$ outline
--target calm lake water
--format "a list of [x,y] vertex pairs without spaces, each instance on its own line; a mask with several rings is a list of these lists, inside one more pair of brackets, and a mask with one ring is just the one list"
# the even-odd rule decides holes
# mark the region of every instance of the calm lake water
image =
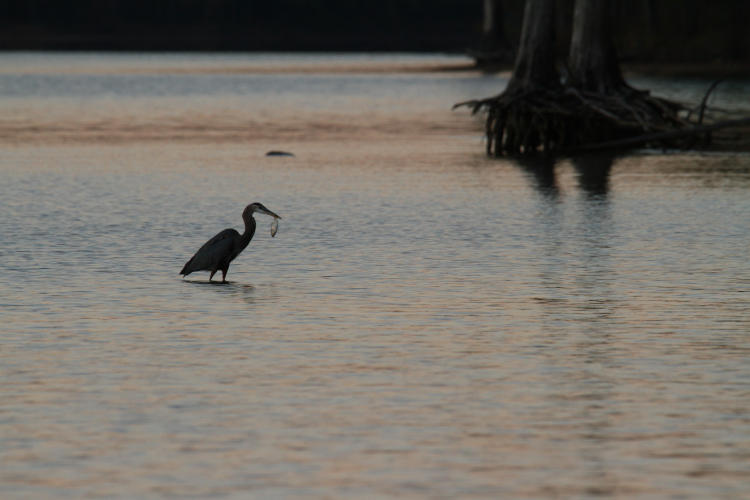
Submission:
[[[0,54],[0,332],[0,498],[50,498],[741,498],[750,488],[750,154],[638,154],[622,158],[526,165],[484,157],[481,119],[449,109],[454,102],[498,93],[506,77],[448,70],[467,61],[443,56],[35,54]],[[181,279],[179,269],[204,241],[225,227],[242,228],[241,211],[256,200],[283,216],[276,238],[269,236],[270,218],[259,215],[255,239],[230,267],[227,285],[207,284],[206,272]],[[665,96],[698,102],[709,82],[700,80],[633,79],[635,84]],[[750,103],[750,81],[723,84],[711,103],[734,108]],[[294,152],[296,157],[265,157],[271,148]]]

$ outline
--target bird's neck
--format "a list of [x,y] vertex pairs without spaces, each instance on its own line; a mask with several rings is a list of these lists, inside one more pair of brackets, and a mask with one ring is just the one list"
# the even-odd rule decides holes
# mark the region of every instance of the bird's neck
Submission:
[[244,219],[245,225],[245,231],[241,236],[241,240],[243,245],[247,245],[252,238],[254,234],[256,227],[256,222],[254,218],[250,215]]

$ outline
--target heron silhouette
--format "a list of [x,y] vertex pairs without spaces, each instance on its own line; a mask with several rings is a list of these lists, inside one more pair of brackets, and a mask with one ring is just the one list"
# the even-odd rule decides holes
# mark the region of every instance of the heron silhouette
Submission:
[[247,206],[244,210],[242,216],[245,226],[245,231],[241,234],[233,228],[225,229],[206,242],[183,267],[179,274],[186,276],[196,271],[210,271],[209,282],[219,269],[222,273],[222,283],[226,283],[226,275],[230,264],[247,246],[253,237],[256,227],[256,222],[253,216],[254,212],[263,213],[280,220],[281,217],[268,209],[263,204],[256,202]]

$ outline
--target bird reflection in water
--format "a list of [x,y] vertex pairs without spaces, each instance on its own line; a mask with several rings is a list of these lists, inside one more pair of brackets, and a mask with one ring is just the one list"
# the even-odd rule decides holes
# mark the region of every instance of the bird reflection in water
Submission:
[[230,281],[221,282],[217,281],[186,280],[181,281],[191,285],[207,285],[207,288],[211,289],[225,297],[233,297],[238,298],[250,304],[258,303],[258,288],[254,285]]

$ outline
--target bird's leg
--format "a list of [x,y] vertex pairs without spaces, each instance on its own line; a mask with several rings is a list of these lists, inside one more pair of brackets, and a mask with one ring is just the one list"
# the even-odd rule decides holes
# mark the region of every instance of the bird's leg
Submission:
[[210,273],[209,279],[209,283],[211,281],[213,276],[216,272],[216,270],[212,270]]

